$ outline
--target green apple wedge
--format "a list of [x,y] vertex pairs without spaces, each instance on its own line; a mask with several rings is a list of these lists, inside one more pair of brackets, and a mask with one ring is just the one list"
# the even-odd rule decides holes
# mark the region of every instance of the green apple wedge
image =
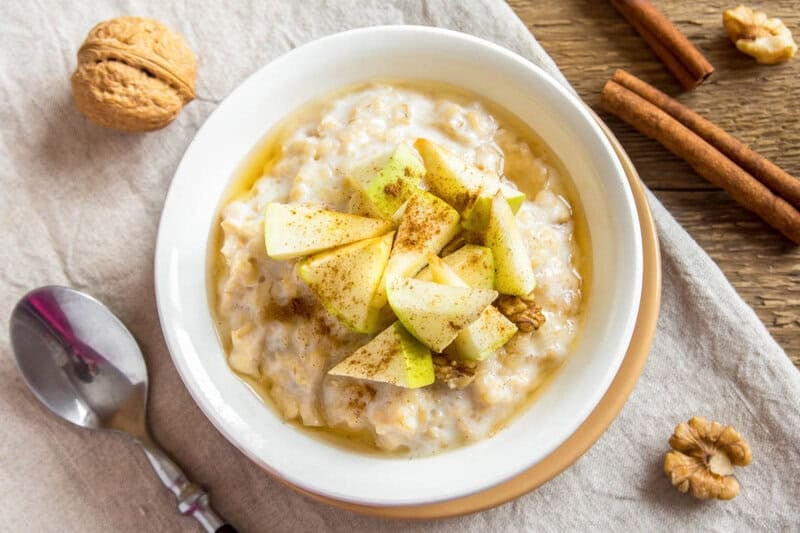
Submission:
[[419,156],[413,148],[404,142],[390,153],[377,158],[352,170],[348,176],[348,180],[355,189],[363,194],[363,198],[372,205],[370,210],[378,213],[383,219],[389,219],[405,201],[419,191],[419,186],[425,174],[426,170]]
[[379,219],[383,218],[382,214],[378,212],[372,203],[363,191],[359,190],[354,190],[351,195],[348,205],[348,212],[352,214]]
[[517,333],[518,329],[516,325],[507,318],[494,306],[490,305],[485,308],[476,320],[460,332],[451,344],[444,350],[459,358],[468,360],[481,361],[493,355]]
[[389,304],[399,320],[412,335],[435,352],[440,352],[454,340],[460,330],[477,319],[483,310],[497,297],[498,293],[493,290],[451,286],[409,278],[395,278],[390,280],[387,286],[387,293]]
[[[495,354],[497,350],[508,342],[518,330],[515,324],[508,319],[494,306],[488,305],[481,313],[477,319],[460,331],[454,340],[444,351],[458,358],[476,361],[481,361]],[[430,257],[429,266],[434,282],[454,286],[468,286],[462,278],[441,259],[437,257]],[[495,277],[492,271],[490,279]]]
[[500,182],[499,189],[508,203],[513,213],[516,214],[526,198],[526,195],[515,186],[505,182]]
[[[442,258],[443,262],[459,276],[470,287],[489,289],[494,289],[494,263],[491,250],[487,247],[471,244],[466,244],[454,252]],[[421,280],[428,281],[434,281],[431,270],[430,265],[421,271],[416,277]]]
[[395,322],[386,329],[331,369],[327,374],[387,383],[409,389],[424,387],[433,383],[435,379],[431,351],[405,330],[400,322]]
[[329,312],[338,318],[347,328],[360,333],[375,333],[382,328],[380,309],[372,307],[371,304],[390,254],[394,232],[382,236],[360,241],[314,255],[302,260],[299,265],[299,275],[303,279]]
[[427,170],[426,177],[426,182],[432,192],[450,204],[461,213],[470,209],[480,194],[487,186],[488,177],[476,167],[467,163],[461,158],[442,147],[425,138],[418,138],[414,145],[422,157]]
[[[447,264],[438,256],[431,254],[428,259],[428,268],[431,273],[431,277],[430,281],[434,283],[459,287],[470,287],[470,285],[463,279]],[[492,277],[495,275],[492,271]],[[417,279],[421,279],[418,275]]]
[[273,259],[284,260],[312,254],[328,249],[358,241],[383,235],[392,229],[390,221],[382,220],[328,210],[318,206],[302,204],[287,204],[272,202],[266,205],[264,219],[264,232],[267,255]]
[[492,201],[489,221],[485,236],[485,243],[492,251],[495,269],[495,289],[503,294],[522,296],[528,295],[535,287],[535,277],[525,243],[516,222],[514,214],[502,195],[499,191]]
[[513,186],[506,183],[500,182],[497,189],[488,188],[480,194],[474,205],[464,215],[462,219],[462,226],[468,230],[477,231],[484,230],[488,225],[492,199],[494,195],[498,190],[502,193],[513,213],[516,214],[526,198],[524,194]]
[[397,229],[395,241],[381,283],[372,306],[383,307],[386,303],[386,286],[391,279],[401,277],[414,277],[427,263],[427,259],[430,254],[437,254],[458,233],[460,217],[456,211],[444,201],[424,190],[409,199],[403,208],[404,210]]
[[498,190],[506,197],[514,213],[518,210],[525,198],[524,194],[509,184],[501,182],[497,176],[489,172],[482,171],[444,148],[424,138],[416,139],[415,146],[422,157],[427,169],[426,182],[432,192],[452,205],[462,216],[462,225],[468,229],[481,230],[487,226],[492,198]]

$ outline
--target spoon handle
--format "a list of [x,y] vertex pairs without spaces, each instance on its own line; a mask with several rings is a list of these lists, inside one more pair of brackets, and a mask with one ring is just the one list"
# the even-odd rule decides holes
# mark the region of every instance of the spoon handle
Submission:
[[162,483],[175,495],[178,501],[178,509],[183,515],[191,516],[197,520],[206,532],[231,533],[236,533],[235,529],[216,514],[211,507],[207,493],[190,481],[178,465],[163,452],[151,439],[139,439],[145,454]]

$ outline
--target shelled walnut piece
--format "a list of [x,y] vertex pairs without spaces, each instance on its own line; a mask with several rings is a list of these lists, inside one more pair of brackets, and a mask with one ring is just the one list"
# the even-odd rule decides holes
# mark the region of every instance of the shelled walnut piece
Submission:
[[433,358],[434,372],[436,380],[446,385],[451,389],[462,389],[466,387],[474,381],[477,364],[466,361],[459,361],[451,359],[444,355],[435,355]]
[[779,18],[768,18],[764,12],[756,11],[744,5],[740,5],[734,9],[728,9],[723,12],[723,24],[727,31],[731,40],[740,51],[753,57],[761,64],[774,64],[789,60],[795,55],[797,48],[790,31]]
[[91,29],[79,50],[77,67],[71,78],[74,101],[79,110],[98,125],[130,132],[150,131],[164,127],[174,119],[185,105],[195,97],[194,89],[197,67],[195,56],[182,36],[155,20],[136,17],[121,17],[99,23]]
[[540,307],[535,304],[533,299],[529,296],[525,297],[505,295],[501,295],[494,304],[497,308],[523,332],[530,332],[538,329],[545,323],[545,317]]
[[724,500],[732,499],[738,495],[740,488],[738,481],[732,477],[734,466],[746,466],[752,461],[752,454],[749,446],[732,426],[723,426],[716,422],[711,422],[701,417],[694,417],[686,423],[682,423],[677,426],[668,444],[674,449],[666,454],[664,464],[665,473],[669,476],[672,484],[680,491],[701,499],[717,498]]

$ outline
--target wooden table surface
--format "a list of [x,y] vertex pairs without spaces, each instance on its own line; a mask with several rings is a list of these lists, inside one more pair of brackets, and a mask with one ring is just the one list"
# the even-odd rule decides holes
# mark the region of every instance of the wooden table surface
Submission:
[[[645,138],[631,127],[598,108],[599,93],[616,68],[623,68],[665,91],[750,145],[794,176],[800,176],[800,55],[790,62],[775,66],[760,66],[753,59],[738,52],[727,37],[721,22],[723,8],[738,6],[739,0],[729,2],[685,0],[672,2],[653,0],[663,13],[681,29],[715,67],[715,74],[695,91],[681,93],[677,83],[623,18],[604,0],[508,0],[512,7],[562,70],[581,96],[602,116],[621,141],[648,187],[716,262],[747,303],[751,305],[796,366],[800,367],[800,249],[764,224],[655,141]],[[753,6],[782,19],[800,42],[800,1],[761,1]]]

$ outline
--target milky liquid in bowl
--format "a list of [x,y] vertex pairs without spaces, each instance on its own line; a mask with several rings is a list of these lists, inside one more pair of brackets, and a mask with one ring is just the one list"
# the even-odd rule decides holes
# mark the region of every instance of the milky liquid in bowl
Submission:
[[[503,48],[471,36],[433,28],[394,26],[362,29],[326,37],[293,50],[256,72],[225,99],[195,136],[177,170],[166,199],[160,223],[155,262],[156,295],[162,327],[174,363],[193,399],[219,431],[257,464],[289,484],[329,498],[369,505],[402,505],[425,504],[473,494],[512,478],[545,458],[576,430],[598,403],[616,374],[631,338],[641,295],[643,263],[641,233],[630,187],[610,144],[578,98],[529,62]],[[490,438],[443,453],[410,460],[365,455],[312,439],[268,409],[228,367],[211,318],[206,283],[208,233],[229,180],[258,141],[291,110],[332,91],[372,79],[423,79],[446,82],[497,102],[535,129],[572,177],[591,232],[592,294],[586,309],[583,331],[570,357],[538,399],[502,431]]]
[[[564,362],[579,333],[582,306],[589,293],[588,231],[574,186],[562,166],[530,128],[494,103],[441,83],[381,81],[341,89],[289,114],[248,157],[222,201],[209,246],[209,301],[230,366],[282,415],[332,442],[365,450],[426,455],[493,435],[508,423]],[[462,390],[452,390],[441,384],[415,391],[348,378],[326,377],[325,372],[367,340],[349,332],[328,315],[295,274],[295,262],[273,262],[265,256],[261,216],[268,200],[318,203],[347,212],[351,189],[346,182],[347,169],[421,136],[436,140],[483,169],[491,169],[513,180],[528,196],[517,218],[534,263],[538,284],[534,294],[547,319],[537,332],[520,332],[495,356],[478,366],[475,380]]]

